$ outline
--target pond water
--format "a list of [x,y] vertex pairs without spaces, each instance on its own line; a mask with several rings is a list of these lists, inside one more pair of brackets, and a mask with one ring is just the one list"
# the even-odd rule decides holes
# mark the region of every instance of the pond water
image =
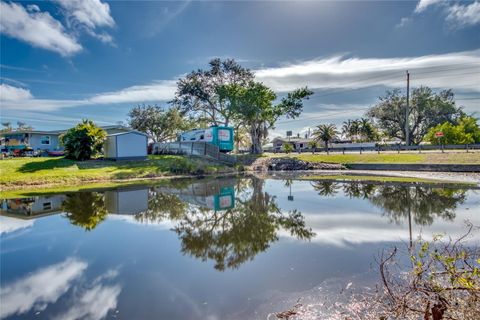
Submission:
[[[375,258],[382,249],[395,245],[404,245],[420,236],[429,239],[435,234],[444,233],[453,237],[464,234],[464,219],[480,226],[480,194],[478,190],[459,186],[351,181],[299,180],[274,177],[264,178],[252,177],[173,181],[156,185],[139,185],[103,190],[33,196],[26,198],[0,200],[1,268],[0,319],[273,319],[272,313],[288,309],[300,298],[312,303],[351,282],[374,283],[377,279]],[[480,240],[477,233],[472,241]]]

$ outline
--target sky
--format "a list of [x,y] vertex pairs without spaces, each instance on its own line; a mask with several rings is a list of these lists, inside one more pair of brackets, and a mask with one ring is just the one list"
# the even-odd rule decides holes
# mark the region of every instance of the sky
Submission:
[[98,125],[110,125],[127,119],[128,110],[139,104],[155,104],[168,108],[176,89],[176,81],[193,70],[206,67],[213,57],[232,58],[255,72],[256,78],[272,88],[279,97],[296,88],[307,86],[315,92],[305,104],[304,111],[298,119],[280,119],[270,136],[284,135],[287,130],[302,134],[320,123],[341,124],[344,120],[359,118],[390,88],[406,89],[406,69],[410,72],[411,88],[426,84],[435,90],[454,89],[458,104],[468,113],[480,112],[480,0],[464,1],[423,0],[417,1],[110,1],[98,0],[8,1],[0,0],[0,98],[2,123],[22,121],[42,131],[69,128],[84,118],[93,119]]

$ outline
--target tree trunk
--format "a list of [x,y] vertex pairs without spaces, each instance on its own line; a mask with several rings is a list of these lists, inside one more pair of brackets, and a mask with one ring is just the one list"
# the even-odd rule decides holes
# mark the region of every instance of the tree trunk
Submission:
[[327,151],[327,155],[329,155],[328,142],[329,141],[325,141],[326,151]]
[[262,133],[259,127],[255,125],[252,125],[251,130],[250,128],[251,142],[252,142],[251,151],[252,154],[259,154],[263,153],[261,142]]

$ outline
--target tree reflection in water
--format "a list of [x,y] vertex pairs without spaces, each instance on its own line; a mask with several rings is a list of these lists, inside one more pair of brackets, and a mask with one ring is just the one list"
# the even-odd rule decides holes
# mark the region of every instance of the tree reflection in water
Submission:
[[[216,270],[224,270],[228,268],[238,268],[241,264],[253,259],[257,254],[264,251],[279,238],[279,231],[284,230],[299,239],[310,240],[315,234],[306,225],[303,215],[297,210],[282,212],[277,203],[276,198],[264,190],[264,180],[255,177],[227,180],[218,180],[199,182],[194,187],[172,188],[162,192],[160,188],[152,187],[148,188],[148,209],[135,215],[135,219],[143,223],[169,221],[174,225],[172,229],[180,238],[182,252],[204,261],[214,260]],[[430,225],[436,217],[451,220],[455,217],[455,209],[466,199],[466,191],[462,189],[451,189],[419,184],[384,183],[356,181],[340,182],[326,180],[311,182],[312,187],[321,197],[334,196],[341,190],[351,198],[366,199],[379,208],[393,223],[407,218],[411,227],[411,220],[420,225]],[[108,212],[104,194],[97,192],[80,192],[67,195],[62,207],[72,224],[91,230],[104,220]],[[207,193],[218,192],[226,188],[235,189],[234,206],[223,210],[213,210],[197,203],[195,192],[199,190]],[[193,197],[181,193],[175,194],[179,189],[194,193]],[[286,180],[285,187],[290,188],[293,182]]]
[[78,192],[76,193],[67,194],[62,206],[62,210],[65,211],[66,216],[73,225],[79,226],[88,231],[92,230],[101,222],[105,219],[108,213],[106,209],[104,195],[103,193],[93,192]]
[[315,191],[320,195],[325,197],[329,196],[333,196],[336,195],[341,187],[340,184],[336,183],[335,181],[327,180],[321,180],[319,181],[315,181],[311,183],[312,186]]
[[[182,252],[205,261],[214,260],[216,270],[224,270],[228,268],[237,268],[243,263],[252,259],[259,253],[264,251],[274,242],[278,240],[278,230],[283,229],[299,239],[310,239],[314,234],[311,229],[306,227],[303,215],[298,210],[282,213],[277,204],[274,197],[263,191],[264,180],[256,178],[238,179],[235,188],[236,193],[235,200],[236,207],[221,211],[212,210],[199,206],[188,205],[183,212],[177,210],[173,215],[169,205],[164,208],[149,208],[148,212],[136,216],[140,220],[156,217],[161,220],[167,218],[175,223],[173,229],[178,235],[181,240]],[[177,200],[169,198],[173,206]],[[165,197],[160,192],[157,197]]]
[[431,225],[436,217],[448,220],[454,220],[456,207],[465,201],[466,193],[465,189],[437,187],[430,185],[409,184],[395,183],[384,183],[351,181],[339,182],[326,180],[312,182],[313,188],[322,196],[334,196],[341,187],[345,195],[351,198],[357,198],[366,199],[375,206],[380,208],[384,214],[390,218],[392,222],[398,223],[403,219],[409,219],[411,216],[416,224],[421,225]]

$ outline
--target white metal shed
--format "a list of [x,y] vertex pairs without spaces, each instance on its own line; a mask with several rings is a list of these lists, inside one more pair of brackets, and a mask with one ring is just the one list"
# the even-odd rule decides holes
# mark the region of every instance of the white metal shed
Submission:
[[122,132],[108,135],[104,144],[104,154],[106,159],[120,160],[133,159],[145,159],[147,156],[147,152],[148,136],[142,132],[134,131],[127,132]]

